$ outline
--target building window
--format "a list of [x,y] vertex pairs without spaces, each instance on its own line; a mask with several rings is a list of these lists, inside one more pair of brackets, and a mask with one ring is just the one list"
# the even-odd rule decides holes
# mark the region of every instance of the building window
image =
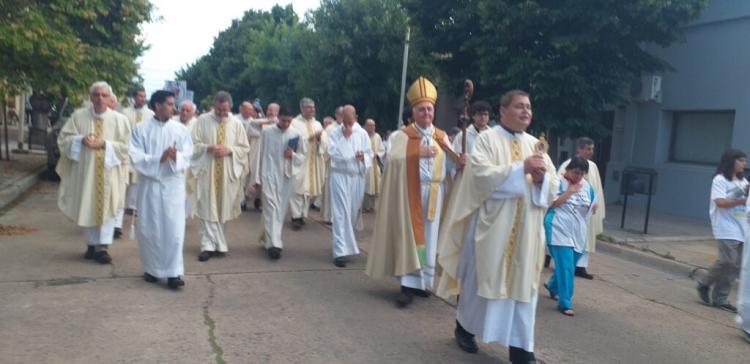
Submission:
[[670,148],[670,161],[675,162],[716,165],[719,161],[724,150],[731,146],[735,111],[718,111],[716,112],[673,112],[672,136]]

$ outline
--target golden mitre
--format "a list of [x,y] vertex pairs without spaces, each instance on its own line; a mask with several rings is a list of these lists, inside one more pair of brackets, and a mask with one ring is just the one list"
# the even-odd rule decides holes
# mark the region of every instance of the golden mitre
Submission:
[[410,87],[406,95],[409,102],[412,107],[421,102],[425,101],[429,102],[434,105],[436,103],[437,95],[437,91],[434,85],[427,79],[421,76],[410,86]]

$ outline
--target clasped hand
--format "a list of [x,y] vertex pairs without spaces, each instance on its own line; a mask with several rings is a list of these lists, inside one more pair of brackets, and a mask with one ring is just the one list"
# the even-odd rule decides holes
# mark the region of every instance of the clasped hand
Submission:
[[82,141],[83,145],[91,149],[97,150],[100,149],[104,149],[105,145],[105,141],[101,138],[98,137],[93,134],[90,134],[85,137],[84,137]]
[[212,146],[208,147],[208,152],[213,154],[215,158],[221,158],[227,156],[231,154],[231,149],[227,148],[226,146],[217,144]]
[[355,153],[355,157],[359,162],[364,161],[364,152],[362,151],[358,151]]
[[161,157],[160,163],[163,163],[169,160],[176,161],[177,152],[176,145],[176,144],[172,146],[164,150],[164,151]]

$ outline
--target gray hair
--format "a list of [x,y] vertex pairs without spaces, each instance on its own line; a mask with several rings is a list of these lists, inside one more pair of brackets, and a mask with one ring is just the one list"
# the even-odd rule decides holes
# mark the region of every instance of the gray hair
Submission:
[[299,104],[300,108],[304,107],[306,105],[311,104],[315,104],[315,103],[312,99],[307,97],[303,97],[300,101]]
[[188,100],[185,100],[180,103],[179,108],[180,111],[184,109],[183,108],[187,105],[191,105],[195,110],[195,105],[192,101]]
[[229,102],[231,108],[232,105],[233,107],[233,103],[231,95],[228,92],[224,91],[218,91],[215,95],[213,101],[214,104],[220,103],[219,104],[226,102]]
[[98,81],[93,83],[90,87],[89,92],[90,95],[94,93],[97,89],[102,88],[103,88],[107,89],[110,94],[114,94],[112,88],[107,82],[103,81]]
[[591,138],[583,136],[585,137],[579,137],[576,141],[577,150],[578,149],[582,149],[588,146],[589,145],[594,145],[594,141]]

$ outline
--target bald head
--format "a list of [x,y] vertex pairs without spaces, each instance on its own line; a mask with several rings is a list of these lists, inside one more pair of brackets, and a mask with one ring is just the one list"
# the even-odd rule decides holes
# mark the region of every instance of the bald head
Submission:
[[273,102],[268,104],[266,114],[267,117],[270,118],[278,117],[280,108],[280,104]]
[[241,103],[240,108],[240,113],[244,119],[253,118],[257,117],[257,113],[253,105],[249,101],[245,101]]
[[376,122],[371,118],[367,118],[365,124],[365,129],[368,133],[370,135],[374,134],[376,131]]
[[345,105],[342,110],[343,124],[344,125],[348,127],[351,127],[356,121],[357,116],[355,107],[352,105]]

